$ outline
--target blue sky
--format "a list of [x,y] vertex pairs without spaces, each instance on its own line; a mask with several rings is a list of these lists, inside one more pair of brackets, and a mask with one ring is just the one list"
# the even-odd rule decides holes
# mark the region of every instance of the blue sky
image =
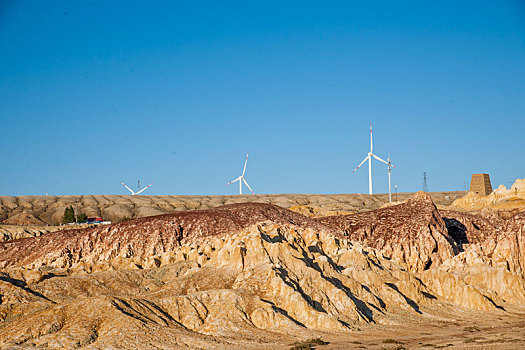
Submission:
[[[126,194],[119,182],[154,184],[145,194],[237,194],[238,187],[224,185],[241,174],[245,153],[250,152],[246,178],[256,193],[366,193],[368,189],[368,168],[351,173],[368,151],[369,123],[374,127],[374,153],[385,159],[389,152],[396,167],[391,178],[401,192],[421,190],[423,171],[428,173],[429,190],[463,190],[472,173],[489,172],[494,186],[525,177],[525,4],[521,1],[218,1],[17,1],[0,0],[0,195],[56,194]],[[374,192],[388,192],[386,167],[376,161],[373,166]]]

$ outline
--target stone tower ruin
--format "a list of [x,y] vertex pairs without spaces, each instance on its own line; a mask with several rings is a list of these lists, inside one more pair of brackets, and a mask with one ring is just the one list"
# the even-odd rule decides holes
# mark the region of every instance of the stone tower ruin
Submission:
[[492,193],[492,188],[489,175],[481,173],[482,174],[473,174],[471,179],[470,190],[470,191],[483,196],[486,196]]

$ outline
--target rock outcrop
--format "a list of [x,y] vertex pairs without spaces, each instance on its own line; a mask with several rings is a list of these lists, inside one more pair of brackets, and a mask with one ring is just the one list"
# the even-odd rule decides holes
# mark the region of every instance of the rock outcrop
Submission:
[[525,210],[525,179],[517,179],[512,186],[508,189],[503,185],[501,185],[488,196],[482,196],[469,191],[465,196],[457,199],[453,202],[452,206],[461,210],[474,211],[480,211],[485,208],[510,211],[514,210],[523,211]]
[[0,242],[10,241],[11,240],[23,238],[39,236],[43,234],[51,232],[51,230],[44,227],[31,227],[11,226],[4,225],[0,227]]
[[391,258],[400,263],[406,264],[411,271],[417,272],[429,269],[433,264],[438,265],[455,255],[459,251],[455,240],[449,235],[446,224],[429,195],[423,192],[418,192],[405,203],[364,213],[351,215],[319,218],[318,221],[341,232],[351,240],[361,242],[365,245],[380,250],[384,256]]

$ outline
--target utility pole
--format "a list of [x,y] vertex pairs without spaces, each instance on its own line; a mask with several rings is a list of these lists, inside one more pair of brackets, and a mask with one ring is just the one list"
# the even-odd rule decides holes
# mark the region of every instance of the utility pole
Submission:
[[78,209],[76,202],[74,205],[75,209],[74,207],[75,223],[76,224],[78,224],[78,218],[77,211],[78,213],[77,207]]
[[392,203],[391,188],[391,176],[392,168],[393,166],[391,162],[390,155],[388,155],[388,164],[387,162],[388,168],[388,177],[389,195],[389,201],[390,205]]
[[427,174],[425,171],[423,174],[423,190],[424,192],[428,192],[428,185],[427,178],[428,180]]
[[397,183],[395,186],[396,198],[395,200],[397,203],[398,199],[397,192],[398,194],[397,187]]

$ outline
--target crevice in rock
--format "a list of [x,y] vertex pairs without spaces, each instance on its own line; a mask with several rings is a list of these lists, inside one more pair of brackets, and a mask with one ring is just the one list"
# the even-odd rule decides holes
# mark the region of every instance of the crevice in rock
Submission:
[[27,292],[33,295],[43,299],[54,304],[56,304],[56,302],[48,298],[42,294],[38,292],[31,289],[31,288],[27,287],[27,283],[25,281],[12,278],[4,276],[0,276],[0,280],[4,281],[22,289]]
[[387,282],[386,285],[398,293],[405,299],[406,303],[414,309],[414,311],[418,313],[418,314],[422,314],[417,303],[408,297],[403,294],[398,288],[395,284]]
[[433,259],[429,258],[424,267],[424,270],[429,270],[432,264],[432,260]]

